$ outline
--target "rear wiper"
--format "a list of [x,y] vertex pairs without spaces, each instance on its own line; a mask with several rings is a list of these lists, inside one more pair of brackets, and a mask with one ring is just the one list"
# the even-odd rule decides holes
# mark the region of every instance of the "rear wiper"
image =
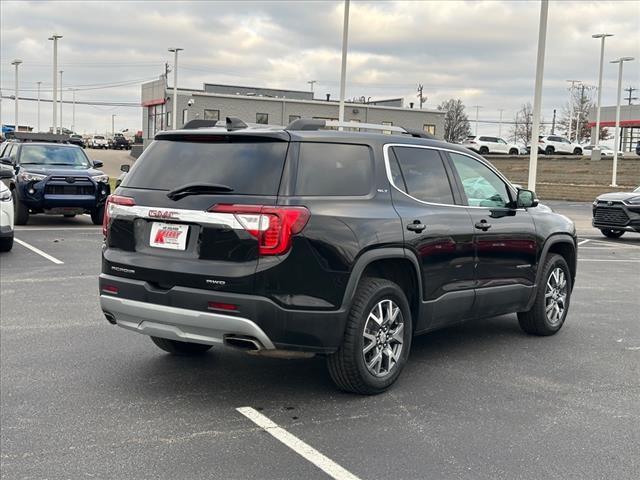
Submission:
[[184,197],[192,195],[201,195],[233,192],[233,188],[226,185],[216,184],[193,183],[191,184],[186,184],[171,191],[166,195],[173,200],[178,200]]

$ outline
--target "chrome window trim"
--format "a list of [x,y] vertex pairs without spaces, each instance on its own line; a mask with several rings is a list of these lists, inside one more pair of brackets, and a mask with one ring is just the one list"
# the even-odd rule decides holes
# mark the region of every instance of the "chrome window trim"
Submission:
[[[205,225],[223,225],[235,230],[245,230],[242,225],[232,213],[228,213],[210,212],[202,210],[193,210],[143,206],[139,205],[131,206],[112,204],[109,204],[109,216],[112,218],[124,217],[133,218],[140,218],[160,222],[193,223]],[[167,217],[150,215],[150,211],[170,212],[176,216]]]
[[[397,143],[389,143],[383,145],[383,153],[387,178],[391,186],[396,190],[411,199],[420,203],[428,205],[442,206],[462,208],[482,209],[486,210],[492,207],[485,207],[465,205],[447,204],[423,201],[408,194],[395,185],[392,179],[391,171],[389,161],[389,156],[388,149],[394,147],[399,147],[418,148],[455,153],[466,156],[475,160],[485,166],[499,177],[506,185],[514,197],[517,195],[517,192],[508,180],[497,170],[485,161],[480,160],[472,155],[456,150],[433,146],[409,144]],[[524,211],[525,209],[519,208],[515,210],[520,210]]]

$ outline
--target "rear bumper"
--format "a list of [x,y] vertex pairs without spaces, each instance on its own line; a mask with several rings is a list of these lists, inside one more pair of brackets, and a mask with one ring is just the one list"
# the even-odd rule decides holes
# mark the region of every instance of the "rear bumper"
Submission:
[[[178,340],[212,344],[223,343],[225,336],[234,335],[253,337],[266,349],[292,350],[319,353],[331,353],[337,350],[342,341],[346,319],[346,312],[342,310],[323,311],[286,309],[265,297],[252,295],[228,293],[180,286],[175,286],[167,290],[159,289],[144,281],[104,274],[99,277],[101,307],[109,319],[122,327],[145,334]],[[209,308],[210,302],[236,305],[236,310],[231,311]],[[114,288],[105,289],[106,285],[117,288],[117,294],[112,293]]]

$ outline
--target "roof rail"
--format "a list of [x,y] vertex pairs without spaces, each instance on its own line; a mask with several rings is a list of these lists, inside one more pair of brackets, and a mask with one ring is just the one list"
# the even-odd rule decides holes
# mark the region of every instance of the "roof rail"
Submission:
[[25,142],[41,142],[64,143],[68,142],[70,137],[65,134],[45,133],[23,132],[7,132],[6,135],[7,139],[14,139]]
[[393,132],[410,135],[417,138],[434,139],[438,138],[424,131],[414,129],[410,129],[399,126],[354,122],[342,122],[331,120],[301,118],[290,123],[285,130],[294,130],[303,131],[318,130],[329,127],[348,128],[364,130],[373,130],[389,132]]

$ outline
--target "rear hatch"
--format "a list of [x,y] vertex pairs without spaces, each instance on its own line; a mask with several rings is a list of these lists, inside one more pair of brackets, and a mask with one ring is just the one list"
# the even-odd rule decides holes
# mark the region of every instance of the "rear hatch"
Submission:
[[264,238],[259,234],[269,228],[269,217],[264,212],[276,203],[288,149],[288,134],[283,132],[255,133],[188,134],[176,132],[159,135],[136,162],[108,204],[105,217],[106,242],[104,273],[142,280],[159,289],[168,289],[177,286],[212,289],[226,292],[249,293],[253,292],[253,280]]

